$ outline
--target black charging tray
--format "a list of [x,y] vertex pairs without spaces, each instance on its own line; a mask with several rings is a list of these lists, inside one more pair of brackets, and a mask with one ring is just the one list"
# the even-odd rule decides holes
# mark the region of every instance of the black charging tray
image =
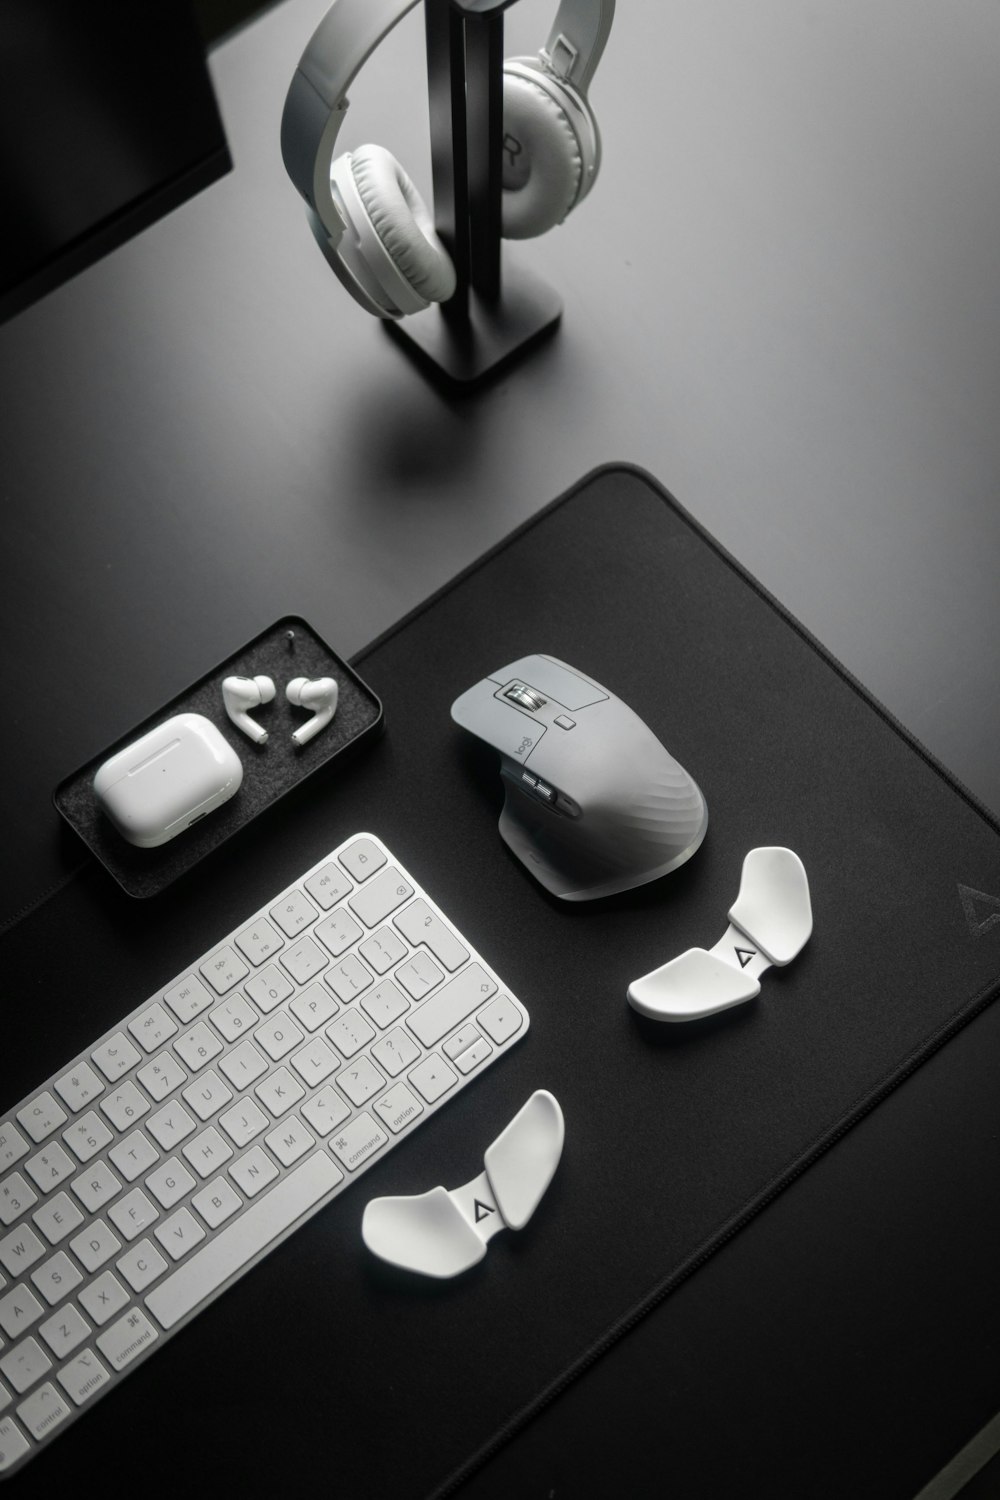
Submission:
[[[383,729],[382,703],[359,675],[301,617],[287,616],[276,622],[63,780],[52,795],[58,811],[128,895],[139,898],[156,895],[286,795],[333,761],[349,757]],[[170,842],[148,850],[127,843],[100,810],[92,788],[95,774],[106,759],[165,720],[184,711],[198,713],[210,720],[233,746],[243,765],[243,782],[234,797]],[[230,722],[222,703],[221,682],[228,675],[269,675],[276,684],[275,700],[254,713],[269,735],[266,744],[256,745]],[[286,701],[285,683],[298,675],[311,679],[332,675],[338,681],[339,697],[333,721],[303,747],[297,747],[290,737],[307,718]]]

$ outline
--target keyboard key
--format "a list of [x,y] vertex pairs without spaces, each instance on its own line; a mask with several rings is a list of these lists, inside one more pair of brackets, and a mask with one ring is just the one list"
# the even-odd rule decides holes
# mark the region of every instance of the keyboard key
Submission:
[[45,1255],[45,1247],[29,1226],[23,1224],[0,1240],[0,1262],[11,1276],[17,1276]]
[[228,1218],[242,1207],[242,1200],[229,1183],[220,1175],[192,1198],[192,1205],[205,1221],[211,1229],[216,1229]]
[[149,1239],[145,1238],[127,1252],[116,1264],[116,1268],[135,1294],[144,1291],[167,1267],[167,1262]]
[[351,1058],[364,1046],[373,1039],[376,1033],[366,1019],[356,1011],[352,1010],[344,1013],[326,1028],[326,1035],[345,1058]]
[[414,1094],[402,1083],[396,1083],[374,1105],[375,1111],[394,1133],[397,1133],[423,1112],[423,1106]]
[[9,1120],[0,1125],[0,1171],[12,1165],[27,1153],[30,1148],[20,1133]]
[[184,1100],[203,1123],[233,1099],[233,1093],[214,1070],[209,1070],[182,1092]]
[[32,1219],[51,1245],[58,1244],[69,1234],[83,1223],[84,1216],[65,1192],[59,1192],[32,1213]]
[[444,977],[444,972],[429,954],[419,951],[409,962],[402,964],[396,969],[394,978],[403,985],[412,999],[420,1002]]
[[2,1417],[0,1421],[0,1473],[11,1467],[29,1451],[30,1445],[11,1417]]
[[241,953],[256,968],[283,946],[283,939],[269,922],[265,918],[260,918],[236,936],[235,942]]
[[199,971],[219,995],[225,994],[250,972],[248,967],[230,945],[225,945],[199,966]]
[[384,1029],[395,1021],[409,1009],[409,1003],[392,981],[385,980],[368,994],[363,996],[358,1004],[380,1029]]
[[71,1124],[62,1134],[62,1139],[70,1148],[81,1164],[88,1162],[113,1139],[112,1133],[104,1121],[92,1110]]
[[79,1285],[83,1278],[80,1272],[70,1260],[65,1251],[58,1251],[55,1255],[31,1273],[31,1280],[44,1297],[49,1306],[54,1306]]
[[183,1154],[202,1179],[208,1177],[233,1156],[232,1149],[214,1127],[208,1127],[183,1147]]
[[245,992],[263,1014],[267,1014],[283,1001],[294,993],[294,987],[287,977],[274,965],[269,965],[266,969],[249,979],[244,986]]
[[311,936],[306,936],[290,947],[282,954],[280,962],[298,985],[306,984],[324,969],[330,960]]
[[314,1031],[337,1012],[338,1006],[331,994],[321,984],[312,984],[294,999],[289,1007],[290,1012],[300,1021],[307,1031]]
[[268,1071],[268,1065],[265,1059],[249,1040],[241,1043],[220,1060],[219,1067],[236,1091],[241,1091]]
[[257,1012],[242,995],[238,994],[224,1001],[211,1012],[208,1018],[227,1042],[236,1042],[244,1032],[248,1032],[257,1022],[259,1018]]
[[159,1217],[158,1211],[143,1191],[136,1188],[108,1210],[108,1217],[117,1230],[128,1241],[135,1239],[154,1223]]
[[27,1390],[51,1368],[51,1362],[39,1345],[34,1337],[29,1337],[0,1358],[0,1371],[13,1387],[16,1393],[21,1394]]
[[136,1041],[147,1053],[151,1053],[176,1033],[178,1028],[162,1005],[157,1002],[152,1005],[138,1017],[129,1023],[128,1029]]
[[42,1314],[42,1305],[26,1285],[20,1283],[5,1295],[0,1296],[0,1326],[10,1339],[19,1338]]
[[113,1368],[121,1371],[158,1338],[157,1331],[139,1309],[134,1309],[96,1339],[98,1348]]
[[91,1053],[91,1058],[108,1082],[114,1083],[125,1073],[141,1060],[141,1054],[122,1032],[117,1032],[107,1041]]
[[186,1080],[187,1074],[171,1053],[164,1052],[137,1072],[137,1080],[155,1102],[160,1102],[170,1094]]
[[334,957],[338,957],[343,953],[362,935],[362,929],[354,918],[346,909],[341,907],[337,909],[316,926],[315,935]]
[[58,1380],[75,1404],[79,1406],[110,1380],[107,1370],[94,1353],[88,1349],[69,1362],[58,1374]]
[[322,1038],[314,1038],[305,1047],[291,1057],[290,1063],[308,1087],[316,1087],[338,1068],[340,1063],[333,1051]]
[[254,1092],[274,1117],[278,1118],[305,1096],[305,1091],[287,1068],[280,1067],[255,1087]]
[[296,1116],[292,1116],[265,1137],[265,1143],[283,1166],[288,1167],[308,1152],[317,1142],[306,1126]]
[[268,1055],[274,1061],[278,1061],[304,1040],[304,1033],[285,1011],[271,1018],[258,1028],[254,1034],[254,1040]]
[[335,966],[325,976],[325,981],[334,991],[340,1000],[346,1004],[372,984],[374,978],[356,956],[352,954]]
[[352,888],[350,883],[333,862],[326,864],[312,876],[304,882],[305,888],[321,909],[327,910],[343,898]]
[[223,1044],[211,1030],[205,1021],[198,1021],[191,1029],[177,1038],[172,1046],[189,1070],[194,1073],[206,1065],[223,1050]]
[[87,1103],[101,1094],[105,1086],[88,1063],[82,1061],[54,1084],[55,1091],[71,1111],[76,1113]]
[[321,1138],[327,1136],[350,1116],[351,1110],[342,1097],[332,1088],[328,1086],[322,1089],[302,1106],[301,1113]]
[[40,1325],[39,1331],[56,1360],[62,1360],[87,1339],[92,1330],[86,1320],[71,1302]]
[[455,1058],[456,1066],[462,1074],[468,1074],[481,1065],[492,1053],[492,1049],[484,1038],[480,1038]]
[[220,1117],[219,1123],[233,1141],[237,1149],[241,1149],[270,1125],[270,1120],[253,1100],[243,1100]]
[[166,991],[163,998],[166,1004],[182,1024],[188,1024],[213,1004],[215,998],[195,975],[190,974]]
[[474,1025],[468,1024],[463,1026],[451,1037],[444,1043],[443,1050],[446,1055],[453,1060],[470,1047],[479,1039],[481,1034]]
[[359,948],[359,953],[379,976],[386,973],[393,965],[406,956],[408,950],[397,934],[386,925],[377,929]]
[[270,909],[270,915],[281,929],[286,937],[293,938],[313,922],[318,914],[317,908],[306,898],[300,890],[293,890],[285,895],[277,906]]
[[458,1077],[447,1061],[436,1054],[432,1054],[415,1067],[408,1075],[409,1080],[428,1103],[434,1103],[456,1083]]
[[387,1144],[390,1138],[367,1112],[362,1112],[330,1140],[330,1148],[349,1171],[354,1171]]
[[5,1226],[10,1226],[38,1201],[38,1197],[20,1173],[13,1173],[0,1183],[0,1222]]
[[129,1295],[112,1272],[106,1271],[80,1293],[78,1299],[95,1324],[102,1326],[122,1308],[129,1303]]
[[146,1128],[164,1151],[170,1151],[196,1130],[196,1125],[183,1107],[175,1101],[165,1106],[156,1114],[150,1117],[146,1123]]
[[163,1209],[169,1209],[182,1199],[195,1184],[195,1180],[176,1156],[172,1156],[145,1179],[145,1186]]
[[342,865],[346,868],[356,881],[362,882],[382,867],[386,862],[386,856],[372,840],[365,838],[358,838],[342,851],[339,857]]
[[70,1409],[62,1397],[50,1383],[46,1382],[17,1407],[17,1414],[24,1426],[37,1440],[41,1439],[70,1415]]
[[384,1087],[386,1080],[369,1058],[363,1056],[356,1063],[342,1069],[337,1080],[338,1086],[356,1107],[366,1102]]
[[396,1076],[419,1057],[420,1051],[413,1039],[400,1028],[397,1028],[374,1044],[371,1050],[373,1056],[390,1077]]
[[99,1219],[91,1223],[84,1231],[69,1242],[69,1248],[89,1273],[96,1271],[121,1249],[121,1243],[103,1220]]
[[112,1089],[101,1101],[100,1108],[118,1131],[126,1131],[150,1111],[150,1104],[131,1080],[127,1080],[121,1086]]
[[146,1299],[146,1305],[164,1329],[169,1329],[295,1223],[300,1217],[317,1204],[342,1180],[342,1174],[324,1152],[316,1152],[284,1177],[265,1198],[250,1206],[237,1221],[221,1231],[188,1261],[151,1292]]
[[141,1130],[135,1130],[109,1152],[109,1159],[116,1169],[127,1182],[131,1182],[154,1165],[159,1158],[159,1153]]
[[407,1017],[407,1025],[425,1048],[432,1047],[469,1016],[475,1009],[496,992],[496,985],[478,964],[473,963],[457,977],[450,981]]
[[508,997],[502,995],[477,1015],[477,1021],[497,1045],[501,1045],[518,1032],[523,1024],[519,1010]]
[[349,898],[348,903],[355,915],[369,928],[375,928],[392,912],[413,894],[413,888],[396,867],[389,867]]
[[453,932],[430,907],[426,901],[419,898],[394,919],[394,923],[414,947],[424,943],[447,970],[454,971],[469,958],[469,952]]
[[162,1246],[166,1249],[173,1260],[178,1261],[205,1238],[205,1232],[193,1217],[187,1208],[182,1207],[155,1229],[154,1233]]
[[71,1183],[72,1190],[88,1213],[95,1214],[121,1191],[121,1184],[104,1161],[98,1161],[89,1168],[87,1172],[81,1174]]
[[278,1169],[271,1160],[259,1146],[254,1146],[228,1168],[228,1172],[247,1198],[253,1198],[278,1176]]
[[35,1144],[39,1144],[61,1125],[66,1124],[67,1116],[50,1093],[45,1091],[17,1112],[16,1118]]

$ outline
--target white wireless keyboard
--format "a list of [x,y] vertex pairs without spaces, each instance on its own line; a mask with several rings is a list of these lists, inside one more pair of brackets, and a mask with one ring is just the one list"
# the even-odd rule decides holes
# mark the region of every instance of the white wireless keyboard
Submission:
[[10,1474],[225,1288],[508,1049],[528,1028],[527,1011],[376,836],[361,833],[338,847],[8,1113],[0,1114],[0,1474]]

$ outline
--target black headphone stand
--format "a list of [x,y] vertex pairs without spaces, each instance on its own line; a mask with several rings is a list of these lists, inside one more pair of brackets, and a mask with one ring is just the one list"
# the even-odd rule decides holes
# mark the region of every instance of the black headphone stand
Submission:
[[501,199],[503,124],[503,12],[514,0],[424,0],[425,10],[435,227],[454,262],[459,285],[449,301],[385,326],[430,372],[440,375],[451,388],[471,388],[526,351],[557,324],[562,312],[561,298],[544,281],[501,256]]

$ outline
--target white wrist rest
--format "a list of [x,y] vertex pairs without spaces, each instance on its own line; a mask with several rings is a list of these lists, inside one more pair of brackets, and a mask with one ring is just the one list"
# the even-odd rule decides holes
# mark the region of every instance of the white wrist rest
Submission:
[[629,984],[627,1000],[635,1010],[655,1020],[672,1021],[700,1019],[753,998],[760,993],[760,976],[772,965],[785,966],[800,952],[812,933],[812,915],[807,875],[799,857],[787,847],[762,847],[750,851],[744,859],[739,894],[729,913],[730,927],[711,951],[695,947]]
[[450,1278],[473,1266],[485,1256],[487,1242],[502,1228],[520,1229],[527,1223],[552,1179],[562,1153],[565,1123],[558,1102],[547,1090],[536,1091],[484,1154],[485,1169],[477,1178],[448,1192],[440,1185],[421,1195],[377,1198],[366,1206],[362,1222],[362,1240],[375,1255],[392,1264],[436,1278]]

